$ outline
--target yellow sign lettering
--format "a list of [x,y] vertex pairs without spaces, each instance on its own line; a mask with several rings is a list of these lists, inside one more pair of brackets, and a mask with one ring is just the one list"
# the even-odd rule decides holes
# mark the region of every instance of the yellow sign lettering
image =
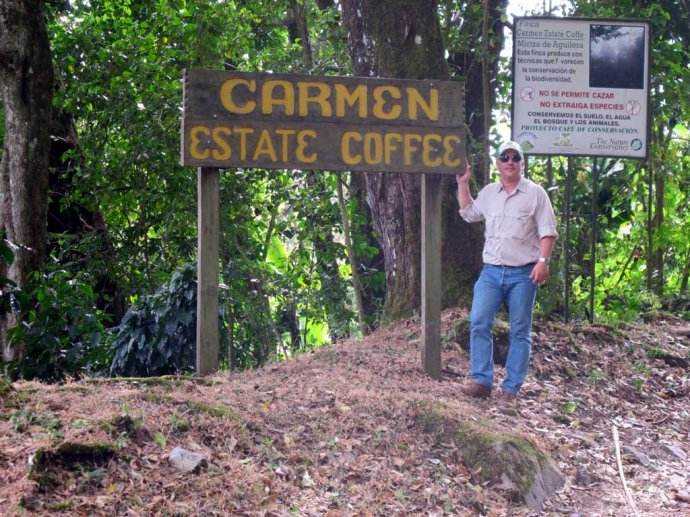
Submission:
[[370,165],[378,164],[382,161],[383,155],[383,139],[379,133],[369,132],[364,135],[364,140],[363,153],[365,162]]
[[455,150],[452,142],[458,145],[461,141],[460,138],[454,135],[447,135],[443,140],[444,153],[443,158],[443,164],[449,167],[454,167],[459,166],[461,162],[460,158],[451,158]]
[[401,143],[403,139],[401,133],[386,133],[384,137],[384,161],[387,165],[391,163],[391,154],[398,149],[398,147],[395,142]]
[[306,137],[316,138],[317,134],[314,130],[302,130],[297,133],[297,143],[296,156],[298,160],[304,163],[314,163],[317,159],[317,154],[315,153],[308,155],[305,154],[305,151],[308,144],[306,141]]
[[269,130],[265,129],[261,131],[261,132],[253,154],[253,160],[257,160],[264,155],[268,155],[269,159],[273,162],[277,161],[277,156],[274,148]]
[[359,154],[352,154],[351,149],[351,142],[353,141],[362,142],[362,137],[359,132],[351,131],[346,131],[341,138],[341,155],[343,162],[347,165],[356,165],[360,163],[362,159],[361,153]]
[[254,129],[252,128],[238,127],[234,127],[233,130],[234,133],[240,136],[240,160],[246,160],[247,156],[247,135],[254,133]]
[[209,149],[200,150],[200,145],[202,142],[199,137],[200,133],[206,136],[205,142],[208,143],[208,138],[210,134],[209,128],[204,126],[193,126],[190,131],[190,136],[191,140],[190,145],[190,153],[193,158],[202,160],[208,158],[210,154]]
[[281,158],[283,162],[288,162],[289,158],[290,141],[290,137],[297,132],[293,129],[276,129],[276,134],[281,137]]
[[437,167],[442,164],[442,158],[438,157],[434,159],[431,158],[432,151],[437,151],[438,147],[433,145],[431,142],[433,141],[441,143],[442,139],[441,135],[435,134],[426,134],[423,139],[423,144],[422,161],[425,166],[432,167]]
[[404,151],[404,164],[408,166],[412,164],[412,158],[414,153],[419,150],[418,144],[422,142],[422,136],[418,134],[410,133],[404,135],[404,143],[403,147]]
[[389,99],[401,99],[401,93],[400,88],[393,86],[378,86],[373,89],[373,93],[374,104],[372,110],[375,117],[384,120],[393,120],[399,118],[402,110],[400,104],[392,101],[388,110],[385,109],[388,104],[384,94],[388,94]]
[[223,138],[231,135],[231,130],[227,127],[217,127],[212,130],[212,141],[221,149],[213,149],[212,154],[213,159],[218,160],[228,160],[231,156],[231,148],[226,138]]
[[353,107],[357,104],[357,114],[359,118],[367,118],[367,85],[359,85],[353,88],[352,91],[348,90],[347,85],[336,83],[335,88],[336,114],[337,117],[344,117],[346,113],[346,107]]
[[[299,116],[305,116],[309,115],[309,104],[316,104],[320,109],[320,114],[325,117],[332,117],[332,108],[329,100],[331,93],[330,87],[327,84],[319,82],[311,82],[299,81],[297,84],[298,88],[299,108]],[[313,94],[314,89],[318,92]]]
[[[286,115],[294,115],[294,91],[293,82],[282,80],[268,80],[262,84],[261,92],[262,114],[273,114],[273,106],[282,106]],[[278,97],[274,97],[277,88],[282,90],[283,94],[282,98]]]
[[415,88],[408,87],[406,89],[408,101],[408,108],[409,118],[412,120],[417,120],[418,116],[417,112],[418,108],[422,109],[429,120],[435,121],[439,120],[439,106],[438,89],[434,88],[430,88],[429,93],[429,100],[427,101],[423,98],[419,91]]
[[238,105],[233,98],[233,90],[239,85],[246,87],[251,92],[256,92],[256,81],[238,78],[236,79],[230,79],[222,83],[219,93],[221,102],[225,109],[232,113],[241,114],[245,114],[252,113],[256,107],[256,102],[253,100],[246,101],[243,105]]

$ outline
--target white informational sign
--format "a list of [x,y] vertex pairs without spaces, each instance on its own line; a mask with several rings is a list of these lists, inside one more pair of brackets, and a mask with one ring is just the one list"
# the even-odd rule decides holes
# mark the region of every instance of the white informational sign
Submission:
[[619,20],[525,17],[514,19],[512,138],[520,143],[528,154],[557,155],[573,155],[646,158],[648,152],[649,26],[647,22]]

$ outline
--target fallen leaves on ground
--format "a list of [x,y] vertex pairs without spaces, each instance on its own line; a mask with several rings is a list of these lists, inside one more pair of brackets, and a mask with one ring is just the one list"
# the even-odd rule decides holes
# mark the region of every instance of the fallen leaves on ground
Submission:
[[[630,513],[617,469],[611,429],[614,424],[620,433],[625,478],[642,515],[690,515],[688,465],[690,418],[688,359],[690,324],[672,319],[614,327],[542,322],[535,325],[532,369],[522,393],[517,417],[498,412],[494,399],[475,401],[460,394],[459,386],[469,358],[450,337],[443,340],[444,379],[435,382],[421,372],[419,321],[410,320],[382,329],[362,340],[352,340],[252,371],[218,375],[200,380],[167,378],[156,382],[74,382],[60,385],[20,382],[0,400],[0,515],[23,513],[85,515],[303,515],[307,516],[474,515],[529,515],[527,508],[505,498],[499,489],[480,483],[478,473],[467,469],[454,443],[435,443],[414,425],[414,411],[419,403],[437,403],[460,418],[511,430],[531,438],[551,454],[567,477],[566,487],[547,503],[544,515],[625,515]],[[43,485],[29,478],[28,460],[39,450],[49,450],[63,443],[112,443],[117,453],[106,463],[71,466]],[[180,473],[169,464],[168,455],[177,446],[207,456],[209,464],[195,474]],[[464,314],[455,310],[443,313],[444,333]]]

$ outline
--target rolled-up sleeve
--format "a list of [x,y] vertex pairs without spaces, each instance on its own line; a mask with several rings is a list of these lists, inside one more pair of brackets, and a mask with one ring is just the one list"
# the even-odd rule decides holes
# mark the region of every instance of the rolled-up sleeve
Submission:
[[467,223],[474,223],[482,221],[485,219],[486,198],[487,190],[490,186],[485,186],[472,201],[468,206],[459,210],[461,216]]
[[539,186],[539,192],[535,214],[539,239],[546,237],[552,237],[557,238],[558,236],[556,219],[552,204],[545,190]]
[[477,201],[475,200],[466,207],[464,209],[460,209],[459,212],[461,216],[466,222],[471,223],[482,221],[484,218],[481,212],[477,206]]

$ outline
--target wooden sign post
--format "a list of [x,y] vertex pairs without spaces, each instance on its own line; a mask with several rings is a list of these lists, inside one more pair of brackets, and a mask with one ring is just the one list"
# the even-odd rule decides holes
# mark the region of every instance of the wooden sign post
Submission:
[[422,312],[422,362],[425,372],[434,379],[441,379],[440,325],[441,299],[442,288],[441,283],[441,252],[442,248],[441,233],[441,176],[434,174],[425,174],[422,178],[422,265],[422,291],[421,296]]
[[220,226],[219,221],[219,172],[218,168],[199,167],[198,172],[198,246],[197,287],[196,370],[198,375],[204,375],[214,372],[218,367],[219,347],[218,294],[218,271]]
[[201,70],[185,71],[182,129],[181,164],[199,168],[197,371],[199,375],[211,373],[218,368],[218,249],[219,241],[218,170],[228,168],[320,169],[353,171],[422,173],[422,260],[423,368],[434,378],[440,377],[441,222],[440,199],[440,174],[455,174],[464,168],[465,158],[463,83],[454,81],[380,79],[345,77],[324,77]]

